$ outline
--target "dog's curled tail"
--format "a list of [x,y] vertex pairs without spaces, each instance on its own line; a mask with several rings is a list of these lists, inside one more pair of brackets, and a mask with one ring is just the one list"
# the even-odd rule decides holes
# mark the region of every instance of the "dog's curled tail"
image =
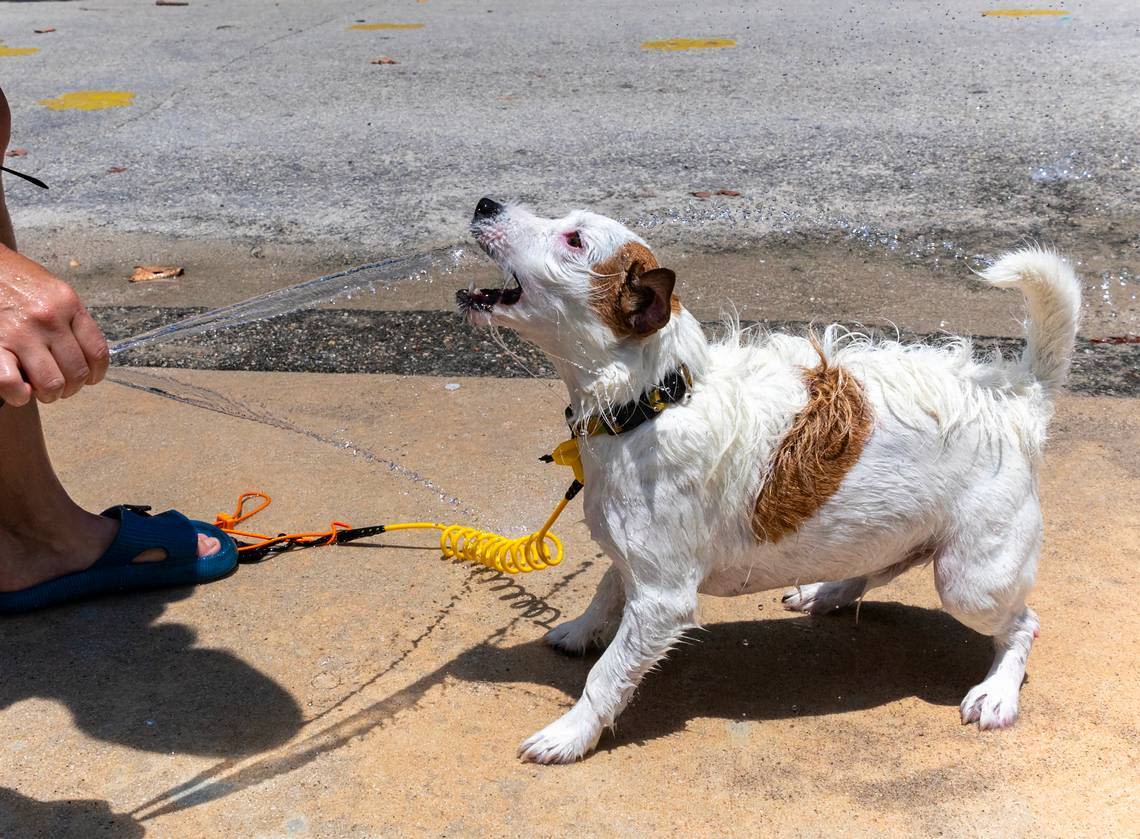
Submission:
[[981,273],[982,278],[994,286],[1002,288],[1018,287],[1025,296],[1028,304],[1027,346],[1021,361],[1029,375],[1040,383],[1047,395],[1055,393],[1064,382],[1073,352],[1080,309],[1080,284],[1070,264],[1056,253],[1037,247],[1030,247],[1004,254],[990,267]]

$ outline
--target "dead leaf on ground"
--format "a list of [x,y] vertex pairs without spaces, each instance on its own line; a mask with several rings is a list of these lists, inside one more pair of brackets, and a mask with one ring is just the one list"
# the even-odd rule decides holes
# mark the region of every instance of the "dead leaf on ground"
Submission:
[[149,282],[173,279],[184,274],[184,269],[180,266],[138,265],[130,277],[130,282]]
[[119,166],[111,166],[106,171],[107,174],[118,174],[127,171],[127,167]]
[[41,28],[37,28],[32,31],[37,34],[45,34],[54,32],[57,30],[53,27],[45,27]]
[[717,195],[732,197],[738,197],[742,194],[738,191],[727,189],[722,189],[717,190]]
[[6,157],[25,157],[28,153],[27,149],[23,148],[15,148],[9,149],[6,153]]
[[690,193],[693,196],[699,199],[706,199],[710,197],[711,193],[707,191],[695,191]]
[[370,63],[376,65],[395,65],[399,63],[398,61],[388,56],[381,56],[372,60]]

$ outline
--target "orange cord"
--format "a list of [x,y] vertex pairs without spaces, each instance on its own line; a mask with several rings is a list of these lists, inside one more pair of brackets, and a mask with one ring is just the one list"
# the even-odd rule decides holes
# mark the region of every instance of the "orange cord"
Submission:
[[[238,554],[272,553],[275,546],[286,545],[276,550],[325,546],[366,535],[408,530],[433,530],[438,532],[440,552],[448,558],[477,563],[510,574],[534,571],[558,565],[564,556],[561,540],[549,530],[582,485],[576,480],[540,530],[524,537],[510,538],[469,527],[431,522],[405,522],[354,529],[346,522],[332,521],[328,530],[315,532],[265,534],[236,529],[238,525],[266,509],[273,502],[269,495],[259,492],[246,492],[240,495],[233,514],[217,513],[215,525],[228,535],[246,540],[257,540],[252,543],[238,542]],[[247,504],[255,498],[261,503],[247,511]]]
[[[292,541],[300,547],[335,544],[337,530],[350,528],[349,524],[339,521],[331,522],[329,530],[316,532],[284,533],[273,535],[237,530],[236,525],[251,518],[266,509],[272,502],[271,496],[260,492],[245,492],[240,495],[233,515],[219,512],[214,525],[229,535],[259,541],[238,548],[239,553],[256,550],[280,543]],[[246,503],[253,499],[260,499],[262,503],[254,509],[246,512]]]

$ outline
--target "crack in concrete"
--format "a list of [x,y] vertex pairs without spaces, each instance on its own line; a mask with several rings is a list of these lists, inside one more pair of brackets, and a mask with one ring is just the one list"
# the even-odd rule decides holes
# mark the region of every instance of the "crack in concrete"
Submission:
[[188,405],[237,418],[255,422],[305,437],[385,467],[387,471],[436,493],[438,499],[466,516],[478,521],[481,515],[475,510],[467,506],[457,497],[447,492],[433,481],[409,468],[357,445],[350,440],[338,439],[298,425],[274,415],[265,409],[255,410],[246,403],[226,396],[214,390],[150,371],[118,369],[108,377],[108,381]]

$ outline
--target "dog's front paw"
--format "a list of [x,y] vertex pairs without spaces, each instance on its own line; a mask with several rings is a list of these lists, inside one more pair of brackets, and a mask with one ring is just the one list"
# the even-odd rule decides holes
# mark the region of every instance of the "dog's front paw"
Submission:
[[998,677],[988,679],[970,690],[962,702],[960,708],[962,724],[977,723],[980,730],[996,730],[1012,727],[1018,716],[1020,684],[1014,684],[1008,679]]
[[593,647],[604,647],[607,640],[603,629],[592,622],[588,621],[582,616],[559,624],[547,632],[543,639],[545,643],[566,654],[578,656],[582,655],[589,649]]
[[602,732],[602,726],[593,713],[583,707],[581,702],[560,718],[523,742],[519,749],[519,757],[524,761],[542,764],[563,764],[572,763],[582,758],[594,749]]
[[866,581],[861,578],[832,582],[821,582],[797,586],[787,591],[782,598],[782,603],[786,609],[813,615],[824,614],[838,610],[855,602],[864,591]]

